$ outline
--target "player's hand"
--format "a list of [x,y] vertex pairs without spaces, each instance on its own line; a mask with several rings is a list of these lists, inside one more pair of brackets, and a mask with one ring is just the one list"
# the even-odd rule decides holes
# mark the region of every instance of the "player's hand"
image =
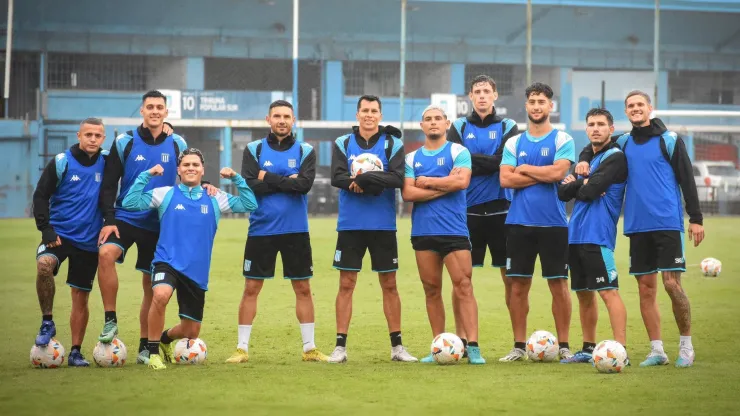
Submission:
[[356,182],[352,182],[349,187],[349,190],[355,193],[363,193],[364,191]]
[[228,167],[225,167],[221,169],[220,174],[221,178],[225,178],[227,179],[235,177],[237,173],[232,169]]
[[294,179],[298,177],[298,174],[293,174],[289,176],[288,177],[288,178],[292,178]]
[[427,189],[429,185],[429,178],[422,176],[420,176],[416,178],[415,182],[415,186],[419,188]]
[[583,185],[586,185],[588,183],[589,179],[587,178],[586,177],[583,181]]
[[47,244],[46,243],[47,248],[52,248],[60,246],[62,244],[59,236],[57,236],[56,241],[51,242]]
[[697,247],[704,240],[705,234],[703,226],[699,224],[695,224],[691,223],[693,224],[689,224],[689,240],[694,242],[694,247]]
[[529,168],[529,165],[525,164],[518,166],[515,169],[515,173],[518,173],[522,175],[527,175],[527,172]]
[[453,168],[449,176],[452,176],[461,174],[463,172],[463,168],[457,167],[455,168]]
[[588,176],[589,174],[589,169],[590,167],[588,162],[582,161],[584,162],[579,162],[576,166],[575,170],[575,174],[582,176]]
[[260,170],[257,179],[260,180],[264,180],[264,178],[267,172],[263,170]]
[[163,133],[164,133],[168,136],[172,135],[173,132],[174,134],[174,129],[167,123],[163,123]]
[[564,184],[566,184],[574,182],[576,180],[574,176],[573,175],[569,175],[565,177],[562,182]]
[[110,225],[108,226],[104,226],[101,230],[99,236],[98,245],[101,245],[105,243],[111,234],[115,234],[117,238],[121,239],[120,238],[120,235],[118,229],[116,225]]
[[206,190],[207,195],[212,197],[217,195],[221,190],[211,184],[205,184],[201,186]]
[[149,174],[152,176],[162,176],[164,171],[163,167],[159,164],[158,164],[150,169],[149,170]]

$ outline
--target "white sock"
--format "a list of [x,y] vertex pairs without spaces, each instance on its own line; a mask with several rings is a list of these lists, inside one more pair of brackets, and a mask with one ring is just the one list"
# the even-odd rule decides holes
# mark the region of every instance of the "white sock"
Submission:
[[685,348],[691,350],[693,350],[693,346],[691,340],[691,336],[680,336],[680,348]]
[[661,354],[665,354],[662,340],[652,340],[651,342],[650,340],[651,346],[651,348],[652,352]]
[[314,340],[314,333],[315,323],[306,323],[304,324],[300,324],[300,329],[303,342],[303,351],[306,352],[316,348]]
[[252,325],[238,325],[238,343],[237,348],[244,350],[245,352],[248,351],[250,337],[251,333]]

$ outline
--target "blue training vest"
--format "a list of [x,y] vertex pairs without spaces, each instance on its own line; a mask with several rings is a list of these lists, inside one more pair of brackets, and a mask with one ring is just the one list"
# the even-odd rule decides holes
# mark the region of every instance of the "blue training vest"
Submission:
[[130,188],[138,177],[140,173],[159,164],[164,168],[163,176],[154,176],[144,189],[145,192],[158,187],[174,186],[177,179],[177,161],[178,155],[175,150],[174,140],[172,136],[168,136],[163,142],[156,145],[150,145],[145,143],[135,128],[133,134],[133,144],[130,152],[124,163],[124,171],[122,176],[119,196],[116,202],[116,218],[141,228],[156,232],[159,232],[159,221],[156,211],[149,210],[135,212],[122,209],[122,203]]
[[620,138],[618,142],[624,150],[629,169],[625,199],[624,228],[624,234],[628,235],[634,233],[664,230],[684,231],[683,207],[681,201],[681,193],[672,167],[661,149],[660,143],[663,139],[670,156],[672,156],[676,140],[675,134],[667,132],[660,136],[651,137],[647,142],[638,145],[628,133]]
[[[250,225],[248,233],[252,236],[278,235],[292,233],[303,233],[308,232],[308,214],[307,195],[298,193],[289,193],[280,192],[271,194],[256,196],[258,206],[257,210],[250,214]],[[266,138],[261,140],[261,151],[257,161],[261,170],[281,176],[288,176],[299,173],[302,160],[301,153],[301,144],[297,141],[288,149],[284,151],[277,151],[271,148]]]
[[208,290],[210,265],[214,238],[217,230],[217,223],[214,203],[204,190],[200,199],[193,200],[184,195],[177,185],[171,189],[172,194],[168,205],[161,218],[160,236],[156,248],[153,263],[165,263],[194,282],[203,290]]
[[[412,228],[411,237],[441,235],[469,237],[466,212],[466,191],[462,190],[446,194],[441,197],[425,202],[414,202],[412,213]],[[440,152],[432,156],[423,155],[423,147],[414,152],[413,163],[414,177],[424,176],[429,177],[447,177],[453,169],[454,163],[451,151],[452,147],[451,143],[447,143]]]
[[[558,197],[558,183],[539,183],[525,188],[513,190],[513,195],[507,218],[506,224],[512,224],[530,226],[544,226],[567,227],[567,221],[564,202],[560,201]],[[556,139],[559,131],[554,128],[548,136],[537,142],[529,140],[526,133],[522,133],[517,141],[516,151],[517,165],[548,166],[553,165],[556,152]]]
[[[616,245],[617,225],[622,207],[626,183],[614,183],[607,188],[606,195],[589,202],[576,200],[569,224],[569,244],[594,244],[614,250]],[[594,157],[591,163],[591,173],[595,172],[603,160],[621,151],[616,148],[612,148]]]
[[50,223],[58,235],[66,239],[74,246],[80,249],[93,252],[98,252],[98,236],[103,224],[102,214],[98,207],[99,195],[105,163],[104,156],[100,154],[95,164],[89,167],[82,166],[74,157],[70,151],[66,150],[62,157],[57,156],[58,179],[63,170],[64,159],[66,159],[67,173],[59,181],[55,192],[50,199]]
[[[493,156],[501,144],[502,140],[504,123],[502,122],[493,124],[484,128],[478,127],[471,123],[465,123],[464,130],[460,133],[462,144],[473,154],[482,154],[488,156]],[[467,206],[469,207],[495,200],[506,199],[505,191],[500,185],[499,172],[490,175],[472,176],[467,191]]]
[[[381,195],[360,194],[341,189],[339,193],[339,210],[337,226],[337,231],[354,230],[396,230],[395,195],[395,189],[385,189]],[[375,155],[382,161],[385,173],[389,170],[389,161],[386,156],[386,146],[392,146],[393,142],[388,140],[386,135],[382,135],[373,147],[369,149],[363,149],[357,143],[355,134],[350,134],[347,150],[348,165],[350,169],[354,158],[364,153],[370,153]]]

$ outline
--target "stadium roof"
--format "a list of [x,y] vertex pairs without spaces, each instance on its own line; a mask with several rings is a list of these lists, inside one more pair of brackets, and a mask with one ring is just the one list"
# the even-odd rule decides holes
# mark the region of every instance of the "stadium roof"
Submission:
[[[660,0],[660,10],[683,11],[720,12],[740,13],[740,1],[736,0]],[[632,9],[654,9],[656,3],[651,0],[532,0],[533,5],[538,6],[558,6],[591,7],[625,8]],[[527,3],[527,0],[409,0],[409,3],[425,3],[430,2],[449,3],[490,3],[524,5]]]

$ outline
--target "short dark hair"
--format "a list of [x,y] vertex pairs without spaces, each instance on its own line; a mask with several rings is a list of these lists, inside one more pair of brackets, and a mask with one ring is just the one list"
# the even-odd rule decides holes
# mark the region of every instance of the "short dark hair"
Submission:
[[469,86],[469,92],[473,91],[474,84],[475,85],[479,83],[489,83],[493,89],[494,92],[498,91],[497,90],[496,84],[493,78],[487,75],[485,75],[481,74],[472,79]]
[[202,153],[199,149],[195,148],[189,148],[180,153],[177,162],[178,167],[181,163],[184,156],[192,155],[196,155],[200,157],[201,164],[205,165],[204,160],[203,154]]
[[628,99],[634,96],[640,96],[644,98],[650,106],[651,100],[650,96],[646,93],[640,90],[634,90],[630,92],[629,92],[624,101],[626,107],[627,101]]
[[598,116],[605,116],[607,119],[609,127],[610,126],[612,126],[614,121],[612,114],[607,110],[603,108],[593,108],[587,112],[586,117],[586,122],[588,122],[589,117]]
[[291,109],[293,112],[293,108],[292,104],[285,100],[276,100],[271,103],[268,110],[269,114],[273,108],[280,107],[287,107]]
[[552,89],[549,85],[539,82],[535,82],[525,89],[525,96],[527,99],[533,94],[541,94],[545,95],[548,99],[552,99],[554,94]]
[[104,126],[102,119],[93,117],[91,117],[84,119],[80,124],[80,126],[87,124],[92,125],[100,126]]
[[379,109],[382,113],[382,103],[379,97],[378,97],[374,95],[362,95],[359,99],[357,103],[357,110],[359,111],[361,104],[362,101],[373,102],[377,102],[379,107]]
[[142,96],[142,103],[146,101],[147,98],[160,98],[164,100],[165,104],[167,104],[167,100],[166,96],[159,91],[157,90],[151,90],[147,92]]

